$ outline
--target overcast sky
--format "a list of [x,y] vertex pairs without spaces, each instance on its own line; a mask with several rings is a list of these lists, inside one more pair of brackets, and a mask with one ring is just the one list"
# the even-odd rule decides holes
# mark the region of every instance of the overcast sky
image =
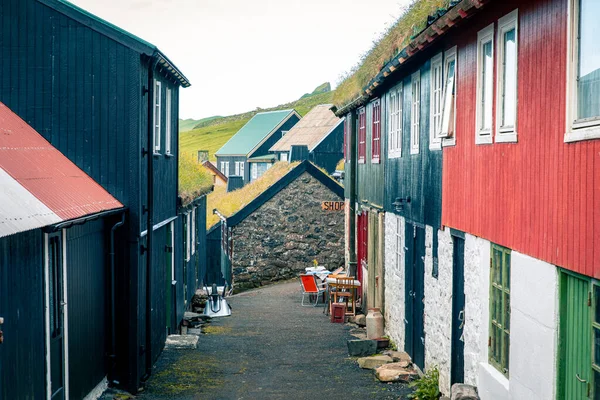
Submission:
[[276,105],[295,100],[327,80],[335,87],[341,74],[349,70],[384,29],[399,16],[402,8],[410,0],[374,0],[370,1],[346,0],[70,0],[75,4],[129,31],[158,46],[190,80],[192,87],[180,91],[180,117],[197,119],[217,115],[227,115]]

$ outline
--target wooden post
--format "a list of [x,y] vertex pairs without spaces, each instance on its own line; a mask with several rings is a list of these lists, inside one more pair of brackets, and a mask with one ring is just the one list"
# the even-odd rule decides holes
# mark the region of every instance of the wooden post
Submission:
[[349,263],[348,268],[349,272],[349,276],[357,276],[356,243],[356,172],[357,168],[356,145],[356,137],[357,133],[356,126],[356,113],[354,110],[349,113],[348,134],[349,157],[350,163],[349,179],[345,180],[345,184],[349,185],[349,254]]

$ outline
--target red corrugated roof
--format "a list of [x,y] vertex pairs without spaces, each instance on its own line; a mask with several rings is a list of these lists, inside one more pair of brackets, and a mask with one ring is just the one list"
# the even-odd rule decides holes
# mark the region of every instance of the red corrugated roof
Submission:
[[123,205],[80,169],[5,105],[0,102],[0,167],[28,191],[64,220],[68,220],[100,212],[124,207]]

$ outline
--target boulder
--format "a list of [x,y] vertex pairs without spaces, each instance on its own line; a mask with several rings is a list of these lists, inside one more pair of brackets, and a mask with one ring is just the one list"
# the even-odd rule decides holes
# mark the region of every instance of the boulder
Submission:
[[406,361],[410,363],[412,362],[412,361],[410,357],[406,352],[402,352],[390,350],[382,352],[385,355],[387,355],[393,358],[394,362]]
[[376,378],[382,382],[409,382],[419,377],[415,370],[409,367],[407,361],[402,361],[395,363],[389,363],[381,366],[376,369]]
[[350,356],[369,356],[375,354],[377,351],[377,342],[374,340],[348,340],[347,343],[348,348],[348,352]]
[[469,385],[457,383],[451,386],[451,400],[480,400],[476,387]]
[[355,316],[354,323],[362,327],[366,326],[366,316],[363,314],[359,314]]
[[376,369],[380,367],[385,364],[392,363],[393,359],[391,357],[383,355],[378,355],[376,356],[359,358],[358,361],[359,367],[365,369]]

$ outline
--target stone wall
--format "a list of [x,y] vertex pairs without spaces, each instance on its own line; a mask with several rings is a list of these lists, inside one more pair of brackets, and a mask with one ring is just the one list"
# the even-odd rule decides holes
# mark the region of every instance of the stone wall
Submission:
[[294,181],[233,228],[233,258],[232,262],[234,291],[237,292],[296,277],[307,267],[313,266],[313,259],[330,270],[344,265],[344,210],[336,211],[322,211],[321,201],[343,201],[315,178],[306,172]]
[[[424,316],[425,344],[425,366],[426,370],[435,366],[439,367],[440,377],[440,391],[446,395],[450,394],[450,385],[452,313],[453,256],[453,242],[449,231],[434,230],[431,226],[426,226],[425,276],[424,281],[425,299]],[[438,278],[433,277],[433,234],[438,235]]]
[[[405,311],[405,279],[404,271],[405,219],[392,213],[386,213],[385,218],[385,263],[384,274],[385,289],[384,293],[385,297],[385,328],[386,332],[395,343],[399,349],[404,349],[405,327],[404,321]],[[396,232],[400,233],[399,238]],[[397,252],[399,247],[401,251]]]

